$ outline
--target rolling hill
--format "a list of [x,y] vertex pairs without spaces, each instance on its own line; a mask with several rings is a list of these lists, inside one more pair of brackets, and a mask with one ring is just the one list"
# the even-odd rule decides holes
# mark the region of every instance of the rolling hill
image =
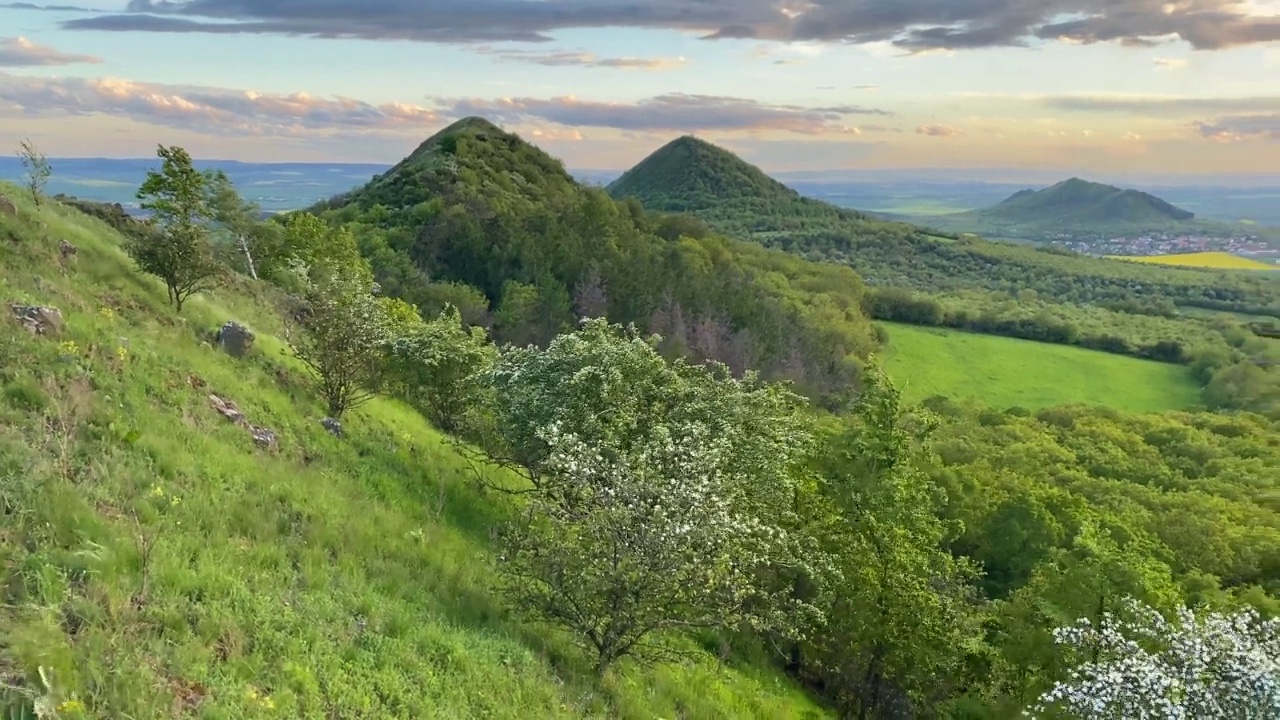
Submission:
[[660,212],[692,213],[717,228],[754,234],[785,230],[816,230],[836,225],[856,225],[872,221],[863,213],[805,197],[729,151],[692,136],[681,136],[658,149],[607,186],[608,193],[618,199],[635,198],[647,209]]
[[1075,177],[1041,190],[1021,190],[985,212],[989,215],[1009,221],[1026,223],[1065,222],[1102,223],[1118,222],[1140,224],[1151,223],[1156,224],[1194,219],[1195,214],[1176,207],[1148,193],[1082,180]]
[[584,315],[602,313],[615,322],[631,323],[669,338],[666,352],[722,361],[739,373],[752,366],[770,378],[788,378],[811,397],[834,397],[856,379],[858,364],[877,347],[871,324],[861,309],[863,283],[851,269],[811,262],[786,253],[715,235],[698,221],[646,212],[639,204],[616,201],[601,189],[578,184],[556,158],[481,118],[465,118],[435,134],[389,171],[311,210],[334,224],[352,224],[384,290],[433,312],[445,301],[460,305],[465,317],[492,328],[499,341],[521,344],[545,342]]
[[1266,234],[1271,231],[1256,226],[1198,219],[1195,214],[1148,193],[1089,181],[1074,177],[1046,188],[1020,190],[994,206],[962,212],[920,217],[901,216],[903,220],[928,223],[948,231],[1033,241],[1040,241],[1066,237],[1083,240],[1162,233],[1194,233],[1215,236]]
[[[1014,294],[1028,290],[1059,302],[1107,304],[1169,300],[1180,305],[1249,312],[1280,310],[1280,284],[1257,278],[1234,277],[1208,269],[1148,267],[1057,250],[943,234],[952,228],[938,220],[949,216],[922,217],[919,222],[943,228],[940,232],[918,225],[882,220],[802,196],[727,150],[688,136],[664,144],[607,188],[615,198],[635,198],[650,210],[691,213],[717,231],[810,258],[848,264],[871,286],[904,287],[930,292],[980,289]],[[1132,212],[1142,216],[1167,217],[1184,212],[1139,195],[1111,194],[1093,183],[1067,182],[1048,196],[1027,191],[1010,198],[1004,212],[1026,213],[1056,197],[1063,202],[1074,196],[1078,205],[1091,196],[1098,213]]]

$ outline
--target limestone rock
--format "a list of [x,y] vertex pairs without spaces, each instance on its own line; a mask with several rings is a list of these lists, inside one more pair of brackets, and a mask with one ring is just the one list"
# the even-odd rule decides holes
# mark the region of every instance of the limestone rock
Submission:
[[13,315],[24,328],[33,334],[42,335],[56,334],[61,331],[63,321],[61,313],[58,309],[50,307],[33,306],[18,304],[11,304],[11,311]]
[[210,394],[208,397],[210,403],[214,409],[228,419],[237,424],[242,424],[245,420],[245,414],[239,410],[233,402],[222,398],[215,394]]
[[262,427],[250,425],[248,429],[256,445],[260,447],[275,450],[278,446],[278,438],[276,434],[269,429]]
[[331,434],[339,438],[343,437],[343,428],[341,422],[338,420],[330,417],[326,417],[320,420],[320,424]]
[[250,329],[243,325],[229,320],[220,328],[216,338],[219,346],[230,355],[238,358],[244,356],[252,346],[255,340],[255,335]]

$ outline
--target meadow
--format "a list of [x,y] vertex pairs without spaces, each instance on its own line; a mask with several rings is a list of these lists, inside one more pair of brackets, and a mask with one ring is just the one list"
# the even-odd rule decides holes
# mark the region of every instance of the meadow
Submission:
[[1115,259],[1161,265],[1220,269],[1261,270],[1280,270],[1280,265],[1258,261],[1224,252],[1202,252],[1196,253],[1144,256],[1108,256]]
[[[332,437],[318,422],[325,412],[280,338],[282,328],[263,287],[245,281],[190,302],[179,317],[166,305],[163,287],[132,269],[114,230],[63,207],[35,208],[11,191],[19,217],[0,216],[0,299],[60,308],[65,326],[56,338],[27,334],[7,316],[0,320],[0,635],[0,717],[35,717],[35,707],[56,709],[57,717],[346,718],[827,717],[798,687],[754,661],[751,647],[727,649],[724,664],[690,639],[686,661],[653,669],[626,665],[597,683],[584,656],[561,635],[510,618],[493,586],[488,533],[511,509],[505,497],[475,487],[471,466],[419,416],[399,403],[379,399],[345,416],[345,438]],[[254,328],[258,339],[247,358],[233,359],[208,342],[211,331],[232,318]],[[276,432],[278,448],[257,447],[245,428],[225,420],[210,405],[209,394],[233,401],[251,422]],[[57,242],[64,238],[78,247],[77,255],[61,262]]]
[[888,330],[889,344],[883,358],[889,375],[901,388],[907,400],[920,401],[935,395],[971,400],[998,408],[1018,406],[1029,409],[1076,403],[1102,405],[1133,412],[1187,409],[1198,405],[1198,388],[1187,367],[1079,348],[1004,337],[894,323],[880,323]]

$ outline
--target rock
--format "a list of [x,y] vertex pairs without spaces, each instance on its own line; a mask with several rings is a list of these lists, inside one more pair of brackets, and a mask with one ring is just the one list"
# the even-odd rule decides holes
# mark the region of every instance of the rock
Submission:
[[256,445],[269,449],[276,449],[278,446],[278,437],[274,432],[267,428],[250,425],[249,431]]
[[235,322],[229,321],[220,328],[216,337],[219,346],[230,355],[238,358],[244,356],[252,346],[255,340],[255,334],[245,326]]
[[245,422],[245,415],[237,408],[233,402],[221,398],[215,394],[211,394],[207,397],[214,409],[228,419],[237,424]]
[[78,250],[75,246],[68,242],[68,241],[64,239],[60,241],[59,248],[60,254],[63,261],[67,260],[68,258],[77,254]]
[[61,330],[63,322],[62,316],[59,310],[51,307],[33,306],[18,304],[11,304],[11,310],[13,315],[23,327],[33,334],[44,335],[56,334]]
[[0,195],[0,214],[15,216],[17,215],[17,209],[13,202],[6,197]]
[[343,430],[342,425],[339,420],[329,417],[325,417],[319,421],[329,433],[339,438],[343,437]]

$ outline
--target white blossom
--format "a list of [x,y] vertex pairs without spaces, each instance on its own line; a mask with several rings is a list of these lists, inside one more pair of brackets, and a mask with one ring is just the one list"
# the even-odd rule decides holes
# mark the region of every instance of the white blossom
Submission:
[[1080,718],[1131,718],[1135,720],[1205,720],[1228,717],[1237,720],[1262,720],[1280,718],[1280,619],[1262,620],[1253,608],[1230,614],[1211,613],[1200,615],[1185,607],[1179,609],[1172,623],[1154,609],[1129,599],[1123,619],[1107,612],[1097,624],[1085,619],[1055,630],[1054,640],[1069,653],[1083,658],[1066,679],[1047,691],[1027,714],[1033,717],[1055,710]]

